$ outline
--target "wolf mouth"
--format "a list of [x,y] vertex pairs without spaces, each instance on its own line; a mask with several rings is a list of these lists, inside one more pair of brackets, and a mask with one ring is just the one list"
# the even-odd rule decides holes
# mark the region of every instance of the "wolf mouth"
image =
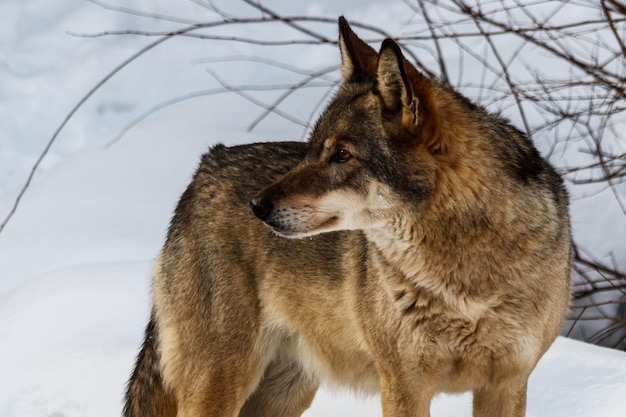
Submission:
[[273,224],[268,222],[264,222],[274,233],[280,236],[288,238],[301,238],[309,235],[318,233],[319,229],[323,230],[334,225],[339,221],[339,216],[334,215],[329,218],[323,221],[317,225],[313,227],[309,228],[305,228],[289,227],[289,225],[285,225]]

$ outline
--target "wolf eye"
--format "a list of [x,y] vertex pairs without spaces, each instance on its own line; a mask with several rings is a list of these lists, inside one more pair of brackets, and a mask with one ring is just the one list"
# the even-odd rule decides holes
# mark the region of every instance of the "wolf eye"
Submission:
[[348,151],[344,149],[338,149],[332,157],[331,160],[334,162],[346,162],[352,158],[352,154]]

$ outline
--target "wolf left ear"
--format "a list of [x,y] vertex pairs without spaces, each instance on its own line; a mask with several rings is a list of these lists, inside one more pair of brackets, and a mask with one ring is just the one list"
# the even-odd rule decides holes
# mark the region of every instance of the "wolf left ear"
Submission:
[[419,100],[415,95],[407,74],[405,66],[405,60],[399,47],[392,39],[387,39],[383,41],[379,55],[377,70],[377,88],[386,110],[393,113],[401,112],[401,118],[403,126],[411,130],[419,124],[420,120],[420,116],[418,112]]
[[353,31],[345,18],[342,16],[338,18],[339,30],[339,44],[342,60],[341,71],[345,81],[362,81],[369,77],[373,78],[376,74],[376,65],[378,56],[375,50],[357,36]]

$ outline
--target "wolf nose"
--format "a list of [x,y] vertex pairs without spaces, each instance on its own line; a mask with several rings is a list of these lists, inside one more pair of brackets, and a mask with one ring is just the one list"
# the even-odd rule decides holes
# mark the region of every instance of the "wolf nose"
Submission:
[[268,217],[273,208],[272,203],[267,199],[258,197],[251,200],[249,204],[251,209],[255,216],[261,220],[265,221]]

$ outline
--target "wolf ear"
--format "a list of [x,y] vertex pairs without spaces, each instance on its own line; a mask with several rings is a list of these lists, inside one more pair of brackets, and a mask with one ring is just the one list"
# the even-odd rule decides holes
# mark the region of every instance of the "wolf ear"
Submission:
[[405,66],[405,60],[399,47],[392,39],[385,39],[382,44],[379,56],[377,70],[377,87],[386,110],[395,113],[401,112],[401,118],[403,126],[411,130],[419,124],[420,120],[420,115],[418,114],[419,100],[414,94]]
[[341,71],[345,81],[360,81],[376,75],[376,70],[377,54],[375,50],[357,36],[352,30],[345,18],[342,16],[338,18],[339,30],[339,44],[342,60]]

